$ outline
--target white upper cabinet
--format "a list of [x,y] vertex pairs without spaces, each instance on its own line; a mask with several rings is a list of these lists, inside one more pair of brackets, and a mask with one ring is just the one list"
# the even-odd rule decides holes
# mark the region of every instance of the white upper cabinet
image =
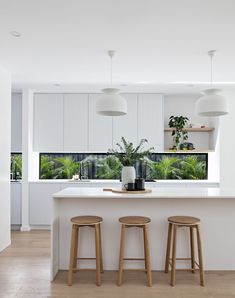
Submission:
[[163,96],[160,94],[140,94],[138,98],[138,134],[139,140],[143,138],[148,140],[147,147],[154,147],[155,152],[163,151],[164,147],[164,133],[163,100]]
[[[118,117],[101,116],[96,114],[96,101],[100,95],[96,94],[35,94],[34,101],[34,151],[45,152],[107,152],[108,149],[116,147],[116,143],[120,141],[122,136],[132,143],[136,146],[141,138],[146,138],[149,142],[148,147],[153,146],[156,151],[162,151],[164,142],[163,96],[159,94],[123,94],[127,101],[128,111],[127,115]],[[22,134],[17,132],[17,136]],[[20,126],[18,123],[13,125]],[[13,151],[22,151],[16,149]]]
[[128,142],[132,142],[136,147],[138,140],[138,119],[137,106],[138,96],[135,94],[123,94],[123,97],[126,99],[127,103],[127,115],[123,116],[115,117],[113,119],[113,148],[115,148],[118,141],[118,144],[123,136]]
[[35,94],[34,99],[34,151],[43,152],[58,152],[63,151],[63,98],[63,94]]
[[112,148],[112,117],[108,116],[104,116],[98,115],[96,113],[96,102],[97,98],[101,95],[95,94],[90,94],[89,97],[89,143],[88,141],[89,147],[89,151],[98,152],[107,152],[108,149]]
[[11,151],[14,152],[22,152],[22,94],[20,93],[13,93],[12,96],[11,115]]
[[77,151],[88,151],[88,94],[65,94],[64,97],[64,152]]

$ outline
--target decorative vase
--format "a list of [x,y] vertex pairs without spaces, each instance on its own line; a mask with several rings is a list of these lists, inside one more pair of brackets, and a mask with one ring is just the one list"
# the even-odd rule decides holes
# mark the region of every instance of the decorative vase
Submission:
[[135,168],[132,166],[124,166],[122,169],[121,177],[122,181],[122,189],[125,189],[125,184],[129,183],[133,183],[135,182],[136,174]]

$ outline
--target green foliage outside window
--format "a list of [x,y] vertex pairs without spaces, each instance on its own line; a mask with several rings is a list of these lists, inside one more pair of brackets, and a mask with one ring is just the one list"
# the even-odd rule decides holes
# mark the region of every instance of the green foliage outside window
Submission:
[[189,156],[185,158],[169,157],[165,157],[159,162],[150,162],[149,166],[150,168],[150,177],[157,180],[168,179],[174,179],[197,180],[202,180],[207,178],[206,162],[201,160],[196,156]]
[[22,179],[22,154],[14,153],[15,154],[11,154],[11,179],[15,180],[19,180]]
[[74,174],[79,173],[80,169],[80,163],[75,161],[74,160],[72,156],[66,156],[55,158],[51,158],[50,156],[46,155],[42,155],[41,158],[41,170],[40,168],[41,173],[40,178],[43,179],[70,179],[72,178]]
[[[77,161],[75,153],[74,155],[41,154],[40,173],[40,179],[71,179],[74,174],[79,173],[86,179],[120,179],[121,175],[122,165],[121,160],[114,155],[79,154],[80,161]],[[207,162],[206,155],[194,154],[161,154],[156,154],[156,157],[151,156],[145,157],[141,160],[139,160],[133,165],[136,167],[137,177],[143,177],[146,179],[151,179],[162,180],[173,179],[198,180],[207,179]]]

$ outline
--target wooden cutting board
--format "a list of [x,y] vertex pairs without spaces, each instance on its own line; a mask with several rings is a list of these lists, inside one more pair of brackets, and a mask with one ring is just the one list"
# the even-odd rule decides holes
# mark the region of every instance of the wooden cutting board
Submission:
[[151,193],[152,191],[152,189],[138,190],[131,191],[120,189],[104,188],[103,191],[109,191],[114,193],[131,194],[140,194]]

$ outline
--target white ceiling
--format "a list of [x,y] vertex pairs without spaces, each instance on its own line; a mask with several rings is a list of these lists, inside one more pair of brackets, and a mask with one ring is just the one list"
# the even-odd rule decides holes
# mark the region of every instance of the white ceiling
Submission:
[[[106,86],[109,80],[109,59],[106,53],[107,49],[114,49],[118,52],[114,58],[114,85],[128,85],[120,87],[124,91],[139,91],[169,92],[176,90],[190,93],[206,88],[202,83],[208,83],[210,66],[207,51],[213,49],[218,51],[214,60],[214,80],[218,82],[234,83],[228,86],[234,87],[235,78],[235,0],[82,0],[42,0],[38,1],[26,0],[0,0],[0,65],[10,70],[12,74],[14,87],[30,86],[34,88],[80,90],[90,89],[94,91]],[[9,32],[14,30],[19,32],[23,35],[18,38],[12,36]],[[60,83],[61,87],[54,86],[55,83]],[[197,87],[186,86],[192,83]]]

